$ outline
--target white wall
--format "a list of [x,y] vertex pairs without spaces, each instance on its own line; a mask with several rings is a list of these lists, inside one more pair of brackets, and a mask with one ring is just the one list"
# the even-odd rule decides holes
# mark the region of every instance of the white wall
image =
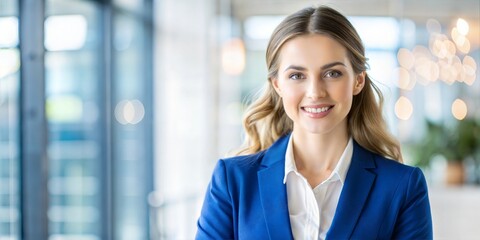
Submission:
[[155,54],[155,132],[155,186],[157,201],[165,206],[158,209],[160,216],[157,220],[156,224],[162,232],[162,238],[175,239],[191,239],[194,233],[197,216],[211,169],[216,158],[215,153],[215,130],[213,124],[215,116],[214,86],[215,82],[212,78],[214,70],[210,66],[212,49],[210,45],[211,34],[208,30],[211,19],[213,4],[210,0],[162,0],[156,2],[155,9],[156,13]]

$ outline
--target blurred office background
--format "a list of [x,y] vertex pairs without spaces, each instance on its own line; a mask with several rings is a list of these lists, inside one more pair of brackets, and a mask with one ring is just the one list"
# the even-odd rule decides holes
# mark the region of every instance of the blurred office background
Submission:
[[273,28],[287,15],[306,6],[325,4],[335,7],[348,16],[364,40],[371,74],[385,94],[384,112],[390,129],[401,140],[406,163],[423,168],[429,184],[436,239],[478,239],[480,212],[480,2],[476,0],[399,0],[325,1],[257,0],[0,0],[0,240],[38,239],[61,240],[138,239],[192,239],[196,230],[196,223],[212,169],[217,160],[238,146],[242,139],[241,117],[246,103],[266,83],[265,48]]

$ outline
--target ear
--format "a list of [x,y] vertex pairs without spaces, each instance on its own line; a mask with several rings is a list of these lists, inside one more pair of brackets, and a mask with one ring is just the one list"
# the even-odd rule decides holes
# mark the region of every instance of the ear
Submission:
[[282,97],[281,90],[279,86],[278,80],[279,82],[278,78],[271,78],[271,83],[273,87],[279,96]]
[[366,73],[365,71],[360,73],[359,73],[356,78],[355,83],[353,90],[353,95],[356,95],[360,93],[363,88],[365,84]]

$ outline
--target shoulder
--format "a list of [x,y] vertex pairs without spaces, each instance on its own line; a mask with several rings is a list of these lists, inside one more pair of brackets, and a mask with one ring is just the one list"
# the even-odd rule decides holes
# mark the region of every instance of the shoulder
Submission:
[[370,173],[363,176],[370,175],[371,179],[374,179],[370,185],[359,176],[349,183],[361,189],[369,189],[369,207],[365,210],[370,218],[370,224],[376,221],[381,230],[378,238],[385,239],[431,239],[431,220],[427,186],[425,178],[421,170],[417,167],[410,166],[399,162],[362,149],[362,159],[356,160],[365,163],[366,169],[357,168],[357,172],[366,170]]
[[376,167],[374,170],[377,176],[378,184],[379,186],[383,186],[383,189],[389,189],[403,196],[403,198],[408,197],[413,194],[426,194],[428,190],[427,189],[427,185],[425,177],[421,169],[417,167],[407,165],[394,160],[383,157],[375,154],[375,159]]
[[[231,201],[236,201],[241,198],[240,192],[253,191],[251,188],[257,185],[257,174],[261,164],[264,155],[263,151],[255,154],[249,155],[226,158],[218,160],[212,175],[210,186],[211,191],[216,190],[223,192],[228,195]],[[245,190],[246,187],[249,190]]]
[[285,155],[285,151],[287,146],[289,134],[281,137],[267,149],[250,155],[244,155],[220,159],[217,163],[213,174],[214,177],[219,176],[225,180],[230,184],[235,184],[240,182],[245,183],[252,183],[257,180],[257,175],[260,170],[274,166],[278,171],[278,167],[284,165]]
[[376,179],[377,185],[392,188],[403,186],[407,186],[413,183],[421,183],[426,181],[421,170],[417,167],[410,166],[402,163],[395,160],[389,159],[366,149],[356,143],[354,150],[354,157],[352,160],[352,165],[354,165],[358,168],[365,168],[376,175],[377,181]]
[[246,178],[252,174],[256,174],[261,164],[265,152],[263,151],[254,154],[246,155],[231,157],[220,159],[217,162],[213,172],[213,179],[217,179],[223,181],[232,180],[237,179],[238,180]]
[[414,176],[418,177],[419,174],[423,176],[422,172],[418,167],[410,166],[395,160],[389,159],[379,155],[374,154],[377,171],[377,173],[382,175],[386,177],[394,178],[398,179],[402,177],[405,178],[409,178]]
[[257,153],[248,155],[244,155],[226,158],[220,159],[217,164],[215,171],[220,170],[217,168],[222,168],[226,173],[235,174],[244,173],[252,171],[256,172],[261,164],[265,151],[262,151]]
[[369,169],[377,174],[377,175],[399,179],[400,176],[412,174],[412,173],[420,170],[416,167],[410,166],[402,163],[396,160],[387,158],[371,151],[363,147],[355,141],[354,144],[354,151],[353,155],[352,162],[356,162],[355,166],[359,167]]
[[400,173],[414,171],[415,167],[407,165],[396,160],[387,158],[374,153],[373,152],[375,161],[377,168],[379,168],[390,173],[391,172],[395,172]]
[[[428,196],[428,192],[426,180],[423,173],[420,168],[404,164],[395,160],[389,159],[364,149],[361,149],[363,159],[359,159],[356,161],[365,162],[364,166],[368,165],[365,170],[367,170],[375,176],[374,187],[373,193],[378,195],[375,199],[382,199],[388,201],[390,206],[396,205],[400,208],[403,208],[409,204],[412,200]],[[361,181],[363,180],[355,177],[355,181]],[[357,171],[362,168],[357,167]]]

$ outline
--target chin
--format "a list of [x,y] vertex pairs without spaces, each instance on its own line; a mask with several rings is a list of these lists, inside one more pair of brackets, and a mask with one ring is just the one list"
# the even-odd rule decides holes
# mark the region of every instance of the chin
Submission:
[[302,129],[305,133],[314,134],[319,134],[321,135],[331,133],[333,129],[331,128],[321,127],[315,126],[317,127],[307,127]]
[[333,134],[331,133],[340,131],[342,125],[341,122],[336,124],[332,122],[324,122],[320,124],[318,122],[316,123],[310,123],[302,124],[300,129],[298,129],[304,132],[304,133],[313,134],[318,134],[322,135],[327,134]]

